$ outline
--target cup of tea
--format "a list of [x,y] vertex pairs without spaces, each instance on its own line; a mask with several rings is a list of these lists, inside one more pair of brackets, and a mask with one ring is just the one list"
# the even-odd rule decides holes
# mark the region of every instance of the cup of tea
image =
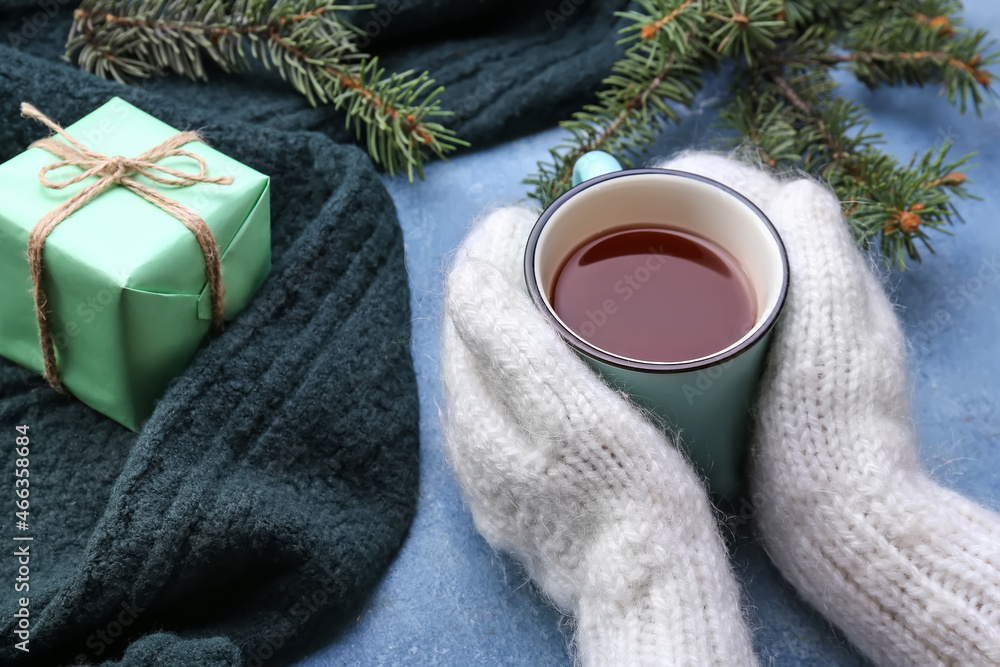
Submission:
[[777,231],[763,213],[743,195],[705,176],[674,170],[650,168],[623,170],[613,156],[593,151],[581,157],[574,167],[574,187],[542,212],[531,232],[525,250],[525,277],[530,296],[566,342],[610,382],[676,429],[694,464],[707,479],[712,491],[732,501],[739,495],[750,424],[749,413],[770,336],[786,297],[789,275],[786,252]]

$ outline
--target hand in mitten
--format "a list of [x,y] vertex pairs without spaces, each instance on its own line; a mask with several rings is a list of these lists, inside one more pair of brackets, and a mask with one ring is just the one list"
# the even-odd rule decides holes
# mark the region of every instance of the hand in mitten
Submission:
[[[446,445],[480,531],[496,547],[514,553],[557,604],[577,616],[579,653],[587,664],[753,664],[748,633],[740,617],[736,587],[702,489],[669,437],[655,430],[623,397],[607,387],[562,343],[527,298],[519,269],[523,243],[535,214],[509,208],[489,215],[461,246],[449,279],[442,353],[447,408]],[[757,521],[772,559],[801,593],[879,664],[1000,664],[1000,523],[996,516],[929,481],[919,467],[907,409],[902,338],[889,303],[844,226],[837,201],[823,188],[805,179],[785,184],[757,170],[711,154],[689,154],[661,166],[701,173],[733,187],[761,206],[781,233],[789,254],[791,282],[784,314],[776,329],[759,399],[752,482]]]
[[[888,299],[853,241],[833,194],[807,179],[783,184],[758,173],[757,178],[769,180],[770,199],[760,202],[786,243],[791,277],[784,313],[775,333],[760,387],[751,479],[755,517],[770,557],[801,595],[838,627],[878,665],[1000,665],[1000,517],[931,481],[920,466],[911,420],[905,369],[904,339]],[[693,154],[663,166],[701,172],[717,180],[746,179],[749,168]]]
[[625,398],[602,382],[561,340],[528,299],[522,276],[524,242],[538,214],[526,209],[509,207],[489,215],[463,242],[447,281],[446,316],[443,323],[442,366],[447,412],[445,426],[449,457],[466,494],[478,529],[493,546],[516,555],[555,604],[576,617],[578,650],[586,664],[608,665],[627,660],[646,664],[747,665],[755,663],[749,635],[740,616],[739,593],[702,484],[687,461]]

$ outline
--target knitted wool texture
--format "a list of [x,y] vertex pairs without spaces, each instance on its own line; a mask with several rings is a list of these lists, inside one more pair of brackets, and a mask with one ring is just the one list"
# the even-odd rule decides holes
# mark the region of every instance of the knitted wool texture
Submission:
[[[670,438],[655,430],[624,396],[607,387],[556,335],[527,298],[521,273],[523,244],[537,213],[511,207],[488,214],[461,245],[448,278],[441,358],[446,400],[446,447],[480,533],[495,547],[513,553],[552,600],[576,619],[580,664],[755,665],[749,633],[740,612],[739,593],[703,487]],[[786,241],[791,272],[790,290],[761,381],[751,479],[755,519],[773,561],[799,592],[878,665],[1000,665],[1000,521],[997,516],[929,480],[920,467],[908,411],[903,338],[889,302],[842,221],[839,204],[829,191],[808,180],[783,183],[753,168],[716,155],[692,153],[661,166],[703,174],[734,187],[762,207]]]

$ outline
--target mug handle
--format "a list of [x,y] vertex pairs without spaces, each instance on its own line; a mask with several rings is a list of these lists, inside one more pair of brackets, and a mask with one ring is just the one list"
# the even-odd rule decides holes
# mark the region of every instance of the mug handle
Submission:
[[575,186],[587,180],[609,173],[622,170],[621,164],[611,155],[602,151],[591,151],[584,154],[576,161],[573,171],[572,185]]

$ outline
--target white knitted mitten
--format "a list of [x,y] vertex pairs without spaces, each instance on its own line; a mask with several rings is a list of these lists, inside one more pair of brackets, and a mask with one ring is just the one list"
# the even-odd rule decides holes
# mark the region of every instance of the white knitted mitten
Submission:
[[905,370],[904,340],[890,303],[843,222],[840,205],[829,191],[806,179],[782,185],[748,166],[707,164],[704,156],[688,155],[663,166],[699,172],[737,187],[750,178],[766,181],[756,189],[772,195],[761,203],[786,244],[792,276],[785,311],[774,336],[761,385],[751,481],[755,517],[771,559],[802,595],[878,665],[928,665],[1000,666],[1000,517],[930,480],[921,469],[911,421]]
[[[505,209],[488,216],[464,241],[448,279],[441,355],[446,401],[446,446],[480,532],[497,548],[514,553],[556,603],[577,617],[579,654],[585,664],[746,665],[755,663],[738,605],[738,593],[703,490],[685,459],[618,394],[609,388],[562,343],[526,296],[521,273],[522,246],[536,214],[522,209]],[[781,233],[789,254],[791,281],[786,308],[775,332],[759,398],[752,482],[756,519],[772,559],[799,591],[877,663],[887,665],[1000,665],[1000,519],[930,481],[920,469],[908,414],[902,337],[889,303],[846,230],[832,194],[807,180],[784,184],[753,168],[710,154],[688,154],[661,166],[701,173],[733,187],[761,206]]]
[[703,485],[686,459],[632,405],[598,378],[562,341],[529,300],[523,281],[523,245],[538,213],[510,207],[488,215],[461,245],[448,279],[442,339],[442,370],[446,402],[445,437],[448,453],[478,528],[490,544],[517,557],[553,602],[576,618],[578,654],[583,664],[601,666],[621,664],[742,666],[755,664],[750,635],[742,620],[738,588]]

